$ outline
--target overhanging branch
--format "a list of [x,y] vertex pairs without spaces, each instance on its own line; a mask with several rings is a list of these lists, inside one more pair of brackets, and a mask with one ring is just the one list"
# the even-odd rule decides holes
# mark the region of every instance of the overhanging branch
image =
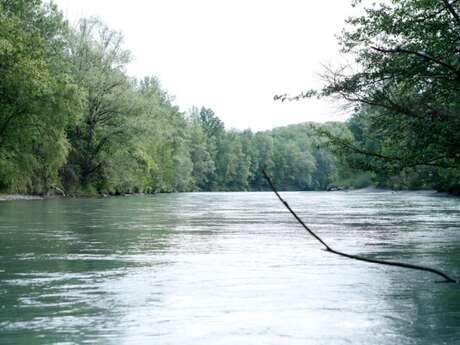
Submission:
[[405,54],[414,55],[428,61],[443,67],[451,71],[456,75],[459,80],[460,78],[460,71],[450,64],[439,59],[434,57],[426,52],[418,51],[411,50],[406,48],[398,47],[394,49],[388,49],[377,47],[372,46],[371,49],[386,54]]
[[268,174],[267,174],[265,170],[261,170],[264,176],[271,188],[278,198],[304,229],[319,242],[324,246],[326,251],[347,258],[365,262],[398,267],[428,272],[435,274],[442,277],[445,283],[460,283],[460,281],[454,279],[449,276],[445,273],[436,269],[428,267],[397,262],[380,260],[367,258],[342,252],[335,250],[331,247],[325,242],[304,223],[300,217],[296,214],[285,200],[281,197]]

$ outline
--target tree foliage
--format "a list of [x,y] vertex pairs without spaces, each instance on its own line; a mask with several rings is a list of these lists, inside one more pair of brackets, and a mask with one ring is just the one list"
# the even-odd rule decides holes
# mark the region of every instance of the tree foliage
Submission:
[[79,116],[80,106],[80,93],[70,74],[70,65],[66,55],[68,28],[56,6],[50,4],[42,5],[39,0],[27,1],[23,0],[11,1],[1,0],[0,5],[0,182],[1,188],[17,191],[38,191],[57,182],[58,169],[65,161],[69,145],[65,132],[65,127]]
[[[343,52],[353,57],[356,64],[327,70],[324,75],[326,86],[318,91],[309,91],[299,95],[296,99],[315,96],[324,97],[335,97],[345,100],[357,110],[348,124],[356,138],[341,138],[325,133],[341,151],[347,153],[350,161],[356,166],[379,173],[385,171],[388,177],[408,174],[423,175],[428,171],[433,176],[432,185],[436,184],[440,175],[456,176],[460,166],[460,103],[457,96],[460,89],[460,61],[459,57],[460,17],[460,2],[449,0],[395,0],[379,3],[357,0],[352,5],[362,7],[364,14],[349,19],[339,39]],[[277,97],[285,100],[286,96]]]
[[405,188],[436,187],[440,189],[455,189],[459,174],[459,103],[457,96],[460,78],[458,2],[439,0],[395,0],[389,3],[371,6],[363,16],[350,19],[348,28],[340,38],[344,52],[354,55],[360,67],[358,72],[348,73],[345,68],[327,74],[328,85],[322,90],[305,92],[302,96],[341,96],[356,107],[356,113],[347,123],[301,124],[260,132],[228,130],[213,110],[205,107],[192,109],[184,115],[155,77],[131,78],[126,71],[132,55],[124,47],[121,33],[111,30],[97,18],[82,19],[76,28],[70,28],[55,5],[36,0],[0,0],[0,191],[42,193],[55,185],[77,194],[152,192],[265,190],[267,186],[261,173],[262,167],[268,171],[279,188],[287,190],[322,190],[342,186],[362,187],[374,183]]

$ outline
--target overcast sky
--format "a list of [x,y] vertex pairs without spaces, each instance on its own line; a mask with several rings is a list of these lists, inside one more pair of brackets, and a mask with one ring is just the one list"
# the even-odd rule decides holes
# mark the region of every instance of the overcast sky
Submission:
[[339,62],[338,46],[334,35],[340,33],[346,18],[352,11],[349,0],[310,1],[304,0],[55,0],[71,23],[75,24],[79,17],[98,16],[110,27],[124,34],[126,48],[132,51],[135,59],[128,69],[130,75],[141,77],[148,75],[158,76],[165,90],[175,96],[176,102],[184,112],[193,105],[211,107],[229,128],[261,130],[288,124],[310,121],[344,120],[345,116],[335,104],[310,100],[291,103],[280,103],[273,100],[273,95],[286,92],[293,94],[322,85],[318,75],[322,70],[321,64]]

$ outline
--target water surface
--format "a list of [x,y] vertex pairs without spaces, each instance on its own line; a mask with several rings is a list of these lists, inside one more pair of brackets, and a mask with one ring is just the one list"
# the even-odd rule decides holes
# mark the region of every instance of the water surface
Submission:
[[[321,246],[305,233],[271,193],[192,193],[118,198],[0,202],[0,344],[11,344],[262,344],[460,344],[460,287],[453,284],[436,284],[437,277],[428,273],[410,271],[352,261],[323,252]],[[425,193],[298,192],[282,194],[310,226],[336,249],[376,258],[396,260],[439,268],[460,279],[460,199]]]

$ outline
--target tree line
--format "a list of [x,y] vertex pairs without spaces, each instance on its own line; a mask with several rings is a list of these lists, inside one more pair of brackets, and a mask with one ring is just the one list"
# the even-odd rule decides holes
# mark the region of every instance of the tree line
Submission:
[[[4,192],[45,193],[52,185],[61,188],[67,192],[80,194],[149,192],[262,190],[267,187],[261,174],[262,166],[269,171],[280,188],[296,190],[323,190],[340,181],[336,167],[341,164],[331,151],[323,147],[324,139],[317,135],[315,124],[304,124],[262,132],[226,130],[224,125],[211,109],[201,107],[182,113],[154,76],[138,80],[127,75],[126,68],[131,59],[131,53],[123,47],[123,36],[95,18],[82,19],[76,28],[70,27],[56,5],[38,0],[0,0],[0,190]],[[349,131],[343,124],[331,123],[323,126],[341,132]]]
[[[404,189],[431,188],[452,192],[460,192],[460,103],[457,97],[460,85],[460,63],[458,45],[460,30],[459,2],[444,0],[398,0],[382,4],[369,4],[362,16],[350,19],[340,38],[343,52],[356,57],[353,69],[346,66],[325,72],[326,86],[320,90],[309,90],[293,98],[322,97],[340,97],[354,107],[354,113],[346,123],[306,123],[260,132],[228,130],[212,110],[203,106],[182,113],[154,76],[138,79],[128,76],[126,68],[133,56],[123,47],[123,36],[95,18],[82,19],[75,28],[70,27],[56,5],[38,0],[0,0],[0,192],[45,193],[52,185],[74,194],[112,194],[146,192],[266,190],[267,186],[260,171],[264,167],[281,190],[324,190],[338,188],[374,186]],[[353,1],[355,6],[364,6],[365,1]],[[288,96],[282,95],[275,97],[284,101]]]

